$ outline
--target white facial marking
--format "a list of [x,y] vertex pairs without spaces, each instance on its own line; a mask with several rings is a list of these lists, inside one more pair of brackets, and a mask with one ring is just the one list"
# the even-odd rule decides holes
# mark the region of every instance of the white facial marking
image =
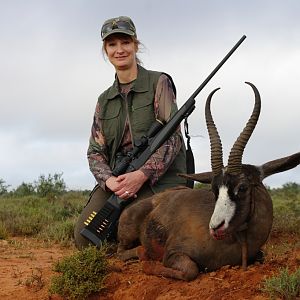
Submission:
[[221,186],[219,190],[219,194],[214,210],[213,214],[210,221],[209,227],[213,229],[219,227],[219,225],[223,223],[225,221],[224,226],[225,230],[227,228],[230,221],[233,217],[235,212],[236,206],[234,202],[230,200],[228,193],[228,188],[225,186]]

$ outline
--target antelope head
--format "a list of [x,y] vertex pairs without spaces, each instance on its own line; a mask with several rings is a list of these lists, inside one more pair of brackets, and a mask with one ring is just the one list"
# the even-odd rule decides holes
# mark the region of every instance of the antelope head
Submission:
[[245,147],[255,127],[259,117],[261,105],[261,101],[259,93],[255,86],[251,83],[247,82],[253,89],[255,96],[255,102],[253,111],[245,127],[235,142],[230,152],[227,167],[224,167],[223,162],[222,146],[220,138],[212,117],[210,107],[211,100],[213,95],[218,89],[211,92],[206,102],[205,113],[206,123],[209,135],[211,148],[211,165],[213,176],[212,185],[212,189],[215,195],[216,202],[213,214],[210,220],[209,227],[211,235],[218,239],[222,239],[229,233],[235,230],[245,222],[245,220],[250,213],[251,203],[250,187],[252,183],[248,175],[242,171],[242,158]]
[[235,142],[230,151],[227,168],[223,164],[223,157],[222,146],[220,138],[212,117],[210,107],[211,100],[213,95],[218,89],[211,92],[206,101],[205,112],[206,123],[209,135],[211,152],[211,166],[212,172],[205,172],[197,174],[178,174],[186,178],[204,183],[211,183],[212,190],[215,196],[215,207],[209,223],[210,234],[217,239],[223,239],[229,234],[242,229],[247,222],[253,210],[253,203],[258,199],[264,197],[263,192],[258,192],[254,193],[254,188],[259,186],[263,189],[255,189],[262,191],[264,188],[262,181],[266,177],[276,173],[288,170],[297,166],[300,162],[300,152],[294,154],[289,156],[266,163],[261,166],[247,165],[242,164],[242,156],[247,143],[257,123],[259,117],[261,106],[261,101],[259,93],[257,89],[253,84],[246,82],[253,89],[255,96],[255,104],[251,115],[245,127]]

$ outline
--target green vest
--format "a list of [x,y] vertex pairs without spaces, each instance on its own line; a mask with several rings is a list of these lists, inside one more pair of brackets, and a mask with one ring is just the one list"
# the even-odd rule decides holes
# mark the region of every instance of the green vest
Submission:
[[[149,71],[138,65],[138,75],[130,92],[127,97],[127,101],[124,101],[118,90],[118,83],[116,79],[112,86],[100,95],[98,99],[101,109],[100,117],[103,131],[108,149],[109,163],[112,170],[115,165],[116,154],[120,145],[124,132],[126,119],[128,114],[133,138],[133,142],[139,139],[144,135],[146,135],[150,127],[155,120],[154,107],[153,103],[157,84],[159,78],[162,73],[154,71]],[[186,180],[177,176],[176,173],[186,173],[186,168],[185,147],[182,139],[182,146],[179,153],[167,171],[152,188],[154,192],[158,192],[170,187],[186,184]],[[175,110],[171,113],[176,113]]]

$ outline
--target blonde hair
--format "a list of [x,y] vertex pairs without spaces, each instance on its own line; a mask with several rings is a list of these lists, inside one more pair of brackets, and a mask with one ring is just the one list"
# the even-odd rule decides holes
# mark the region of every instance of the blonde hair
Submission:
[[[135,45],[138,53],[139,51],[140,53],[141,48],[143,45],[136,37],[132,36],[130,36],[130,37]],[[105,39],[103,42],[102,49],[102,53],[105,60],[106,60],[107,56],[106,47],[107,40]],[[142,65],[142,61],[140,59],[137,55],[136,53],[136,60],[137,64]]]

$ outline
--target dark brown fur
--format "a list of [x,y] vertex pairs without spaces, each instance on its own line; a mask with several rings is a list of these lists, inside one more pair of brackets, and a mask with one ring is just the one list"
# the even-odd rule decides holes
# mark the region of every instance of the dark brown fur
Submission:
[[[267,239],[271,230],[273,218],[272,201],[262,181],[265,177],[294,168],[300,163],[300,152],[286,157],[268,162],[258,167],[251,165],[242,165],[243,152],[259,118],[261,103],[260,95],[257,89],[252,83],[246,82],[253,89],[255,96],[255,104],[251,115],[245,127],[232,147],[229,155],[227,167],[224,167],[221,140],[211,114],[210,107],[212,96],[218,89],[211,92],[207,99],[205,107],[205,117],[211,145],[211,160],[212,172],[187,175],[183,177],[205,183],[211,183],[211,190],[200,190],[184,189],[170,190],[141,201],[125,210],[122,214],[120,219],[118,235],[120,243],[117,251],[122,259],[127,259],[139,254],[144,261],[143,265],[145,273],[160,275],[186,280],[191,280],[197,277],[199,270],[206,271],[211,271],[226,265],[237,265],[242,264],[245,269],[248,262],[254,259],[260,249]],[[135,250],[133,245],[138,239],[143,246]],[[161,259],[162,265],[152,261]]]
[[[203,189],[199,190],[185,188],[166,191],[141,201],[124,210],[120,218],[118,235],[119,239],[118,253],[120,257],[125,260],[140,254],[140,258],[144,260],[143,265],[144,271],[148,274],[160,275],[189,281],[195,279],[200,271],[210,271],[215,270],[225,265],[240,265],[242,261],[241,243],[246,236],[248,249],[248,261],[254,260],[257,253],[268,238],[272,225],[273,218],[272,201],[266,189],[262,183],[262,179],[277,172],[290,169],[300,164],[300,152],[288,157],[269,162],[259,167],[248,165],[243,165],[241,174],[227,177],[226,172],[219,178],[214,178],[208,171],[203,179],[201,173],[187,176],[198,181],[200,176],[203,182],[212,181],[212,190],[216,192],[221,184],[230,184],[229,192],[234,195],[237,205],[237,212],[228,229],[226,238],[222,240],[215,240],[209,233],[208,225],[215,206],[215,195],[212,191]],[[142,245],[139,249],[132,247],[139,239]],[[243,182],[243,188],[241,194],[237,191]],[[162,261],[162,263],[152,262],[154,260]]]

